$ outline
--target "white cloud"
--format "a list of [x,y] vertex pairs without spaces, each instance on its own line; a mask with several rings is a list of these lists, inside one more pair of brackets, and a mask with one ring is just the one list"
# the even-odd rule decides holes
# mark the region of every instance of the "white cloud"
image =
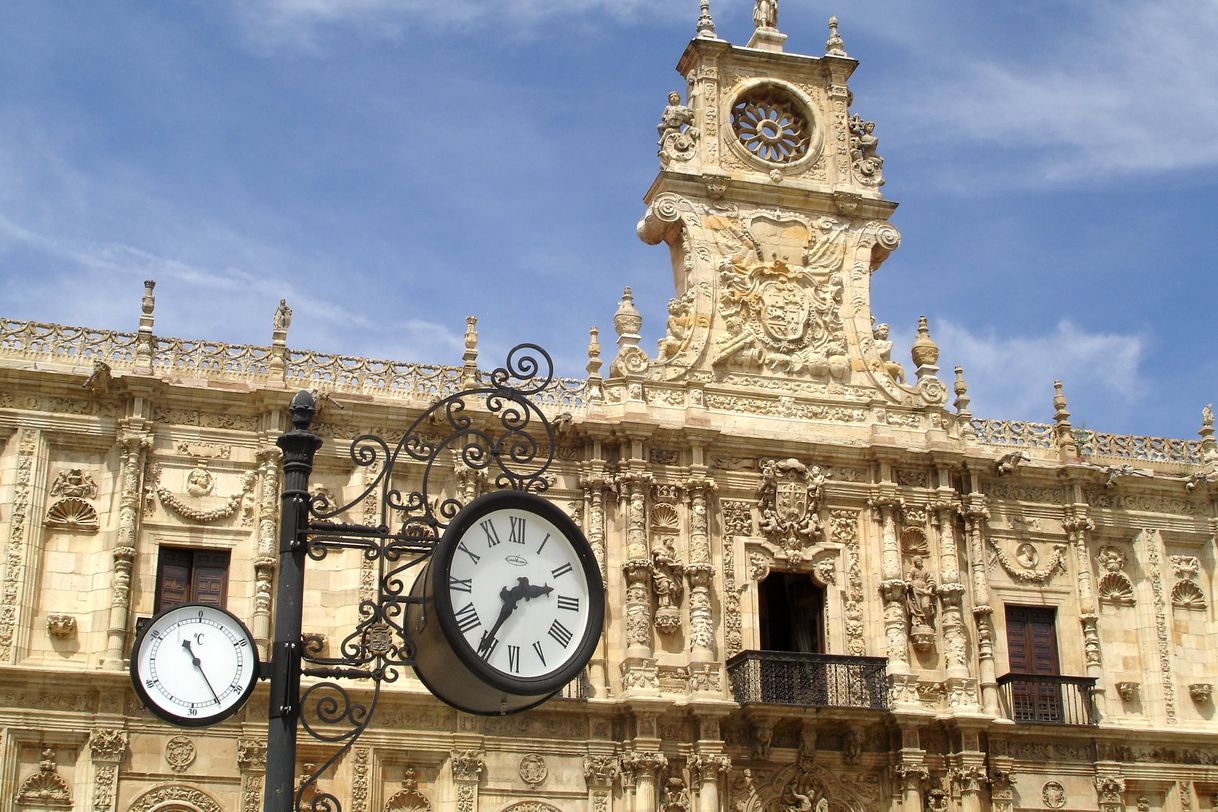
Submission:
[[[1090,180],[1158,171],[1209,168],[1218,165],[1218,105],[1213,104],[1213,89],[1218,81],[1218,1],[1162,0],[1153,4],[1132,0],[1112,0],[1102,3],[1067,2],[1062,12],[1074,11],[1068,27],[1056,28],[1053,14],[1028,15],[1031,29],[1020,33],[1035,45],[1035,54],[1018,47],[999,52],[949,15],[898,15],[908,24],[935,27],[934,49],[916,54],[924,67],[881,94],[921,126],[920,135],[928,141],[972,142],[1014,151],[1032,150],[1036,157],[1014,161],[993,153],[984,173],[1018,175],[1025,183]],[[929,41],[905,28],[898,44],[923,46]]]
[[1062,379],[1078,424],[1084,423],[1086,414],[1110,413],[1134,406],[1146,390],[1142,364],[1146,355],[1146,340],[1143,336],[1106,332],[1091,332],[1065,319],[1053,331],[1030,335],[1003,335],[992,329],[976,334],[970,328],[945,319],[933,322],[933,334],[940,347],[945,380],[952,378],[951,367],[958,365],[964,367],[974,414],[983,417],[1047,421],[1052,413],[1053,380]]
[[243,32],[250,41],[263,48],[292,47],[311,47],[326,27],[347,26],[372,34],[393,37],[407,25],[445,29],[467,26],[495,26],[506,32],[527,31],[551,18],[584,15],[584,22],[608,19],[623,21],[636,19],[642,14],[669,19],[687,17],[693,23],[697,13],[696,3],[691,11],[687,4],[666,1],[658,4],[650,0],[484,0],[232,0],[230,7]]

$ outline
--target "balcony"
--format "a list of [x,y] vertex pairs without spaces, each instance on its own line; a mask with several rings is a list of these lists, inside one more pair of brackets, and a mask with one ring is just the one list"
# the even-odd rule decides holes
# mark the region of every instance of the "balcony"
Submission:
[[730,658],[727,663],[727,671],[733,697],[740,704],[767,704],[805,707],[887,709],[886,659],[879,658],[769,651],[745,651]]
[[1051,676],[1022,674],[1007,674],[997,679],[1003,705],[1009,718],[1017,722],[1024,722],[1069,725],[1097,725],[1098,721],[1092,695],[1096,682],[1094,677]]

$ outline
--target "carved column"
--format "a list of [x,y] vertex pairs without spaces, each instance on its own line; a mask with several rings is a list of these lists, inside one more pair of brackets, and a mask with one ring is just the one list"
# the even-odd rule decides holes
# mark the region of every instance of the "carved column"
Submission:
[[618,761],[614,756],[608,755],[584,756],[584,773],[588,791],[589,809],[593,812],[609,812],[612,805],[613,787],[621,772]]
[[626,504],[626,560],[623,566],[626,583],[626,650],[623,664],[623,688],[628,691],[651,693],[658,693],[658,677],[652,655],[652,632],[651,589],[652,564],[648,549],[646,519],[646,496],[653,479],[648,472],[635,471],[622,475],[619,481]]
[[656,808],[656,790],[658,773],[668,767],[667,759],[663,754],[651,751],[630,753],[623,757],[623,769],[629,768],[633,775],[635,787],[634,802],[632,812],[653,812]]
[[1098,625],[1098,616],[1087,535],[1095,529],[1094,521],[1089,517],[1086,504],[1077,504],[1067,509],[1063,525],[1075,555],[1075,562],[1078,575],[1078,591],[1080,618],[1083,633],[1085,662],[1088,676],[1097,678],[1093,694],[1094,707],[1098,710],[1103,708],[1105,696],[1100,635]]
[[456,812],[474,812],[478,807],[478,787],[485,764],[480,753],[473,750],[456,750],[451,753],[450,762],[456,793]]
[[1014,804],[1014,760],[1009,756],[996,755],[991,751],[990,758],[990,770],[989,775],[992,812],[1013,812]]
[[985,549],[984,527],[990,516],[984,495],[974,492],[967,495],[962,512],[965,519],[969,539],[974,601],[974,618],[976,627],[980,685],[984,712],[993,716],[999,716],[998,696],[993,648],[992,608],[989,604],[989,593]]
[[125,428],[120,434],[119,526],[112,555],[114,564],[106,652],[102,668],[121,669],[126,651],[127,626],[130,608],[130,582],[136,550],[141,494],[141,475],[145,466],[145,457],[152,444],[151,437],[147,432]]
[[731,757],[725,754],[701,755],[700,788],[698,802],[698,812],[720,812],[720,788],[727,779],[732,767]]
[[691,661],[695,663],[711,663],[715,662],[714,645],[714,623],[710,594],[713,578],[709,532],[709,499],[716,486],[713,480],[703,476],[692,476],[685,485],[690,514],[690,562],[685,571],[689,584],[690,638]]
[[353,749],[351,795],[351,812],[369,812],[369,795],[370,783],[369,776],[371,765],[371,752],[369,747],[357,747]]
[[980,762],[984,760],[984,753],[961,753],[960,758],[962,763],[951,770],[951,777],[959,790],[961,812],[982,812],[982,801],[981,794],[983,786],[988,779],[984,768]]
[[259,812],[262,808],[264,779],[266,768],[266,742],[256,739],[242,739],[238,741],[237,754],[237,763],[241,777],[242,812]]
[[929,769],[919,761],[911,763],[904,762],[896,765],[895,771],[902,798],[902,812],[923,812],[923,805],[921,789],[922,784],[929,779]]
[[283,452],[277,447],[272,445],[261,448],[257,454],[260,475],[258,537],[254,566],[255,581],[254,588],[254,609],[252,621],[252,632],[264,658],[269,656],[268,646],[270,641],[272,592],[277,560],[277,545],[279,530],[280,462]]
[[[604,471],[604,464],[600,458],[600,441],[596,441],[592,459],[578,482],[584,491],[584,514],[588,517],[586,530],[593,554],[607,588],[609,584],[608,573],[608,549],[605,544],[605,490],[611,483]],[[602,637],[599,657],[594,657],[588,665],[588,680],[603,697],[609,686],[609,654],[607,641]],[[606,604],[605,629],[609,629],[609,612]]]
[[118,792],[118,781],[119,765],[126,752],[128,736],[124,730],[118,729],[96,728],[91,731],[89,741],[91,759],[93,763],[94,779],[92,807],[93,812],[115,812]]
[[939,529],[941,583],[938,592],[942,607],[942,627],[944,639],[944,656],[947,668],[949,705],[954,705],[957,700],[965,700],[964,704],[976,708],[976,697],[972,696],[973,688],[968,665],[966,635],[962,611],[962,598],[964,589],[959,568],[958,548],[955,533],[955,519],[958,507],[953,501],[941,500],[933,505],[933,516]]
[[896,528],[896,518],[901,502],[892,498],[880,498],[872,501],[873,510],[878,512],[881,523],[881,583],[880,588],[884,606],[883,613],[889,675],[905,675],[909,673],[908,634],[905,603],[906,583],[902,578],[900,551]]

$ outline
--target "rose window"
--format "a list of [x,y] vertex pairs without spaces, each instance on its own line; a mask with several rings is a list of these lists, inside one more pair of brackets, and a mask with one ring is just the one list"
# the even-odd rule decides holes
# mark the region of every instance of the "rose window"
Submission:
[[753,90],[740,97],[733,106],[732,115],[733,128],[742,145],[754,156],[769,163],[787,164],[797,162],[808,154],[811,138],[809,121],[796,101],[786,92],[774,87],[761,87]]

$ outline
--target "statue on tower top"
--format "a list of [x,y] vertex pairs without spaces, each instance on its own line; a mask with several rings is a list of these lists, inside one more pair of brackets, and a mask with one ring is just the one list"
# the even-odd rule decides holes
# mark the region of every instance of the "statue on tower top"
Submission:
[[777,29],[777,10],[778,0],[756,0],[753,18],[756,29]]

